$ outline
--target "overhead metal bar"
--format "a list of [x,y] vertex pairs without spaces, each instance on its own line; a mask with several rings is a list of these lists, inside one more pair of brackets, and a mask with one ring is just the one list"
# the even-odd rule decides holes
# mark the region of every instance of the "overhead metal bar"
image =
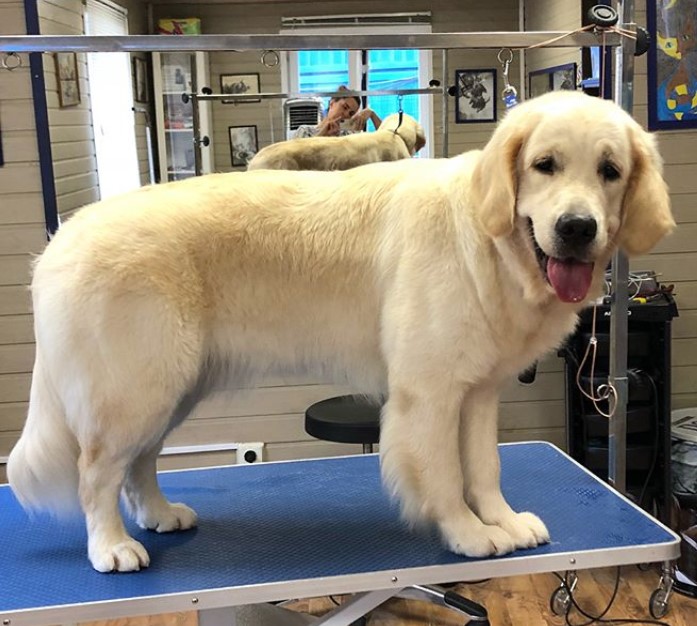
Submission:
[[[450,33],[386,34],[269,34],[239,35],[185,35],[177,36],[155,35],[103,36],[67,35],[38,36],[34,35],[0,36],[0,52],[153,52],[176,51],[231,51],[369,49],[471,49],[526,48],[532,45],[546,44],[550,47],[579,47],[600,45],[602,39],[593,32],[583,32],[570,34],[566,31],[536,31],[532,32],[472,32]],[[620,46],[621,35],[606,32],[605,44],[609,46]]]
[[241,101],[265,99],[275,99],[321,97],[336,97],[341,98],[366,96],[417,95],[428,95],[435,94],[439,95],[443,93],[443,88],[413,88],[411,89],[383,90],[354,90],[332,91],[308,92],[272,92],[229,94],[209,94],[205,93],[189,94],[182,94],[195,97],[200,101],[237,100]]

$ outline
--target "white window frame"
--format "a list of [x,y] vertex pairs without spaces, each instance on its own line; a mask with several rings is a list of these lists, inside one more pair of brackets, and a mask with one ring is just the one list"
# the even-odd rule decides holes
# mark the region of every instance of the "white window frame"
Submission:
[[[415,34],[429,34],[433,31],[430,24],[418,23],[388,25],[363,25],[359,24],[344,26],[321,26],[322,34],[402,34],[406,35]],[[426,159],[433,156],[434,139],[433,118],[433,96],[428,94],[419,95],[420,107],[420,122],[426,134],[427,141],[426,145],[419,154]],[[282,91],[294,93],[299,92],[298,74],[297,51],[284,51],[280,53],[282,72]],[[428,87],[429,82],[433,77],[432,50],[419,50],[419,75],[418,79],[420,88]],[[362,72],[360,51],[354,50],[349,50],[349,88],[359,90]],[[281,34],[318,34],[318,27],[300,27],[285,28],[280,31]],[[332,16],[326,16],[329,21]]]

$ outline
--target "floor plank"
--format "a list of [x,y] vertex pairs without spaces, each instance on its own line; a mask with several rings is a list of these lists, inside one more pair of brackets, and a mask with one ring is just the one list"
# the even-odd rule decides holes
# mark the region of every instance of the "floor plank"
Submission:
[[[562,626],[565,618],[553,615],[549,606],[551,595],[558,586],[558,580],[552,573],[494,579],[472,584],[460,584],[454,589],[463,595],[486,606],[492,626]],[[657,569],[642,570],[633,566],[623,567],[617,597],[605,619],[651,619],[648,606],[650,596],[657,586],[660,575]],[[464,620],[451,611],[423,602],[407,600],[394,600],[386,603],[372,613],[368,622],[369,626],[461,626]],[[604,609],[613,591],[616,568],[579,572],[579,581],[575,596],[579,605],[588,613],[596,615]],[[93,622],[88,626],[197,626],[196,613],[179,613],[167,615]],[[671,626],[697,626],[697,601],[674,593],[670,600],[669,611],[663,621]],[[321,615],[336,606],[330,598],[312,598],[296,601],[291,606],[296,610]],[[588,620],[574,611],[570,616],[571,624],[580,624]]]

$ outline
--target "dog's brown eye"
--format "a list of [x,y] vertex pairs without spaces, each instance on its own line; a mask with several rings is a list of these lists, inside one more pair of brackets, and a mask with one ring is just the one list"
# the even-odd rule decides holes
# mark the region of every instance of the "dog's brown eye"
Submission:
[[544,157],[534,162],[533,166],[537,171],[541,173],[550,175],[554,173],[558,169],[557,165],[555,161],[552,157]]
[[614,181],[619,179],[621,175],[619,170],[612,164],[608,162],[604,162],[599,168],[599,172],[603,178],[607,181]]

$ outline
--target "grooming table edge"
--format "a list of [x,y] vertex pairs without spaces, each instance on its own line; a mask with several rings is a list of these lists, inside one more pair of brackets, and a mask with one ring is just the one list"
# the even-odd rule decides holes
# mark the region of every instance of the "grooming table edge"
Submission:
[[[515,510],[532,509],[549,524],[552,544],[489,559],[462,558],[443,549],[434,533],[411,532],[400,522],[397,507],[382,493],[377,454],[160,472],[159,478],[166,496],[191,504],[200,513],[198,530],[160,536],[129,526],[129,531],[149,549],[154,562],[141,573],[99,574],[87,562],[83,520],[72,520],[64,524],[43,517],[31,520],[22,512],[7,485],[0,486],[0,623],[4,626],[38,626],[192,610],[200,611],[296,598],[386,590],[398,592],[406,586],[674,560],[679,556],[680,538],[553,445],[545,442],[501,444],[503,491]],[[346,574],[335,571],[337,561],[346,562]],[[308,575],[294,573],[303,567],[302,558],[308,561]],[[563,525],[569,525],[569,536],[560,540]],[[278,561],[282,567],[275,581],[272,571]],[[553,495],[551,503],[541,504],[544,494]],[[382,567],[372,555],[385,556]],[[205,491],[214,498],[205,506]]]

